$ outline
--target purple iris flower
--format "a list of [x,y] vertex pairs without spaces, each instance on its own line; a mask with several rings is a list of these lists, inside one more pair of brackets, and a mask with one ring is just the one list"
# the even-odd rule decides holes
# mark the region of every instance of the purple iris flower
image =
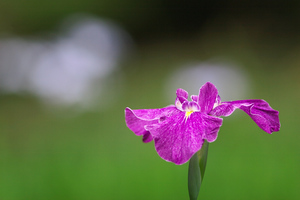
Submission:
[[128,106],[125,110],[125,120],[129,129],[139,136],[143,135],[143,142],[147,143],[154,140],[156,152],[165,160],[179,165],[187,162],[196,152],[200,150],[205,140],[209,142],[214,142],[217,138],[218,132],[222,124],[222,118],[219,116],[228,116],[232,114],[234,110],[238,108],[246,112],[261,129],[270,134],[280,129],[280,124],[278,116],[279,112],[271,108],[267,102],[263,100],[244,100],[221,102],[217,89],[212,83],[207,82],[200,88],[199,95],[191,95],[192,101],[188,101],[188,93],[182,89],[177,89],[176,93],[177,97],[175,101],[175,105],[171,105],[163,108],[155,109],[147,109],[131,110]]

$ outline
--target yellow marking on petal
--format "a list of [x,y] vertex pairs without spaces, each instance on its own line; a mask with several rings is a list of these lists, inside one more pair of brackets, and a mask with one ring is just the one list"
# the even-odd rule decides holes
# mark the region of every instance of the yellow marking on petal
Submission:
[[186,111],[185,116],[187,118],[195,111]]

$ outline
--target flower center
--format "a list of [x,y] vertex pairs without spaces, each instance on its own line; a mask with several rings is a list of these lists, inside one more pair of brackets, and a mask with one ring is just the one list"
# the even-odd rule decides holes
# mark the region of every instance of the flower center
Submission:
[[193,112],[199,111],[199,107],[197,103],[195,102],[191,102],[185,101],[182,106],[183,111],[185,111],[185,119],[187,120]]
[[186,111],[185,116],[187,118],[195,111],[191,110],[190,111]]

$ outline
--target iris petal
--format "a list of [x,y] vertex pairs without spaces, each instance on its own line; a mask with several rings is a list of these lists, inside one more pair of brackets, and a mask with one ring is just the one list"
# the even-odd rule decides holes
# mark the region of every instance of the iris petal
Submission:
[[171,115],[174,110],[177,110],[174,105],[172,105],[167,107],[158,109],[149,109],[131,110],[130,108],[126,108],[125,111],[125,120],[126,124],[130,130],[134,132],[136,135],[141,136],[139,135],[144,135],[143,141],[150,142],[152,139],[151,134],[150,136],[146,137],[150,133],[144,128],[147,124],[148,125],[154,124],[159,122],[161,118]]
[[185,97],[183,98],[188,99],[188,92],[183,89],[179,88],[178,88],[176,92],[177,97]]
[[195,102],[198,102],[198,96],[196,95],[191,95],[191,99]]
[[196,152],[201,148],[205,138],[213,142],[216,138],[219,129],[222,124],[222,119],[204,114],[199,112],[193,112],[190,117],[186,121],[185,117],[185,113],[180,111],[176,111],[173,115],[161,123],[157,124],[148,125],[145,127],[151,134],[155,142],[155,146],[156,150],[161,157],[167,161],[169,161],[179,165],[183,164],[189,160],[193,155]]
[[153,139],[153,138],[148,130],[143,136],[143,139],[142,139],[144,143],[148,143],[152,141]]
[[242,110],[247,113],[258,126],[263,130],[268,133],[273,133],[271,132],[279,131],[280,127],[279,116],[279,112],[271,108],[267,102],[263,100],[239,100],[237,101],[223,102],[213,110],[208,114],[210,114],[216,116],[227,116],[231,115],[234,111],[234,110],[238,108]]
[[199,107],[200,105],[200,111],[204,113],[208,113],[212,110],[214,105],[216,101],[216,99],[218,95],[218,91],[217,89],[212,83],[208,82],[202,86],[199,91],[198,102]]
[[132,110],[129,108],[125,108],[125,120],[128,127],[137,135],[142,135],[145,143],[150,142],[154,139],[156,152],[165,160],[180,165],[188,161],[196,152],[200,150],[205,140],[212,142],[217,140],[218,132],[222,124],[222,119],[218,116],[229,116],[238,108],[247,113],[262,130],[271,133],[280,129],[280,124],[278,116],[279,112],[271,108],[267,102],[263,100],[244,100],[225,102],[221,102],[217,89],[212,83],[208,82],[200,88],[198,96],[194,95],[191,96],[192,102],[187,101],[188,93],[184,90],[179,88],[176,92],[177,97],[174,105],[158,109],[148,109]]

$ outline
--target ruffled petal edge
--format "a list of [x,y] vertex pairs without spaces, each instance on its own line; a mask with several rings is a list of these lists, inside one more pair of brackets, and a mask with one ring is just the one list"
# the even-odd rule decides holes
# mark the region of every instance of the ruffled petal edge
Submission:
[[143,135],[143,142],[147,143],[148,142],[152,141],[153,139],[150,133],[145,128],[145,126],[154,124],[158,123],[163,120],[168,116],[173,114],[171,113],[175,111],[173,110],[177,110],[174,105],[171,105],[164,108],[154,109],[145,109],[133,110],[129,108],[125,108],[125,122],[128,128],[138,136]]

